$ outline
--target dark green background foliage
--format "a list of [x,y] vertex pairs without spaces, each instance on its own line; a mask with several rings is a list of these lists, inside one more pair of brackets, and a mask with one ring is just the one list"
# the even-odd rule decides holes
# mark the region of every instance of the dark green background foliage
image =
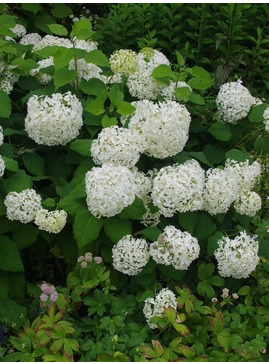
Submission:
[[[5,331],[5,345],[0,346],[0,356],[12,361],[55,361],[68,360],[97,361],[156,360],[160,361],[179,360],[241,361],[264,360],[263,349],[268,345],[269,299],[269,270],[268,197],[269,193],[268,170],[264,169],[260,186],[256,187],[263,200],[263,207],[255,217],[240,216],[231,208],[227,214],[210,215],[204,211],[179,213],[170,218],[162,218],[157,227],[146,227],[138,221],[145,211],[142,200],[136,198],[133,204],[114,217],[97,219],[89,211],[86,204],[85,173],[95,166],[90,154],[91,142],[103,128],[119,124],[120,116],[130,114],[132,98],[124,83],[113,85],[109,91],[99,79],[83,80],[77,88],[76,71],[67,70],[69,59],[79,56],[101,67],[106,75],[111,75],[108,58],[117,49],[128,48],[138,51],[145,47],[151,47],[164,53],[171,62],[171,67],[161,67],[154,71],[153,77],[167,83],[172,79],[188,81],[194,92],[181,95],[192,117],[188,142],[182,152],[163,160],[142,155],[137,165],[142,172],[195,158],[205,170],[222,165],[228,157],[238,161],[257,160],[264,166],[269,164],[269,138],[264,129],[262,114],[268,103],[269,75],[269,4],[32,4],[0,4],[0,53],[5,61],[16,66],[15,72],[21,75],[10,96],[0,90],[0,123],[4,130],[4,142],[0,150],[6,164],[5,175],[0,180],[0,321]],[[138,276],[130,277],[115,270],[112,265],[112,246],[126,234],[146,238],[148,242],[155,241],[168,224],[189,232],[199,240],[201,251],[199,259],[192,263],[188,271],[179,271],[170,266],[157,265],[152,259]],[[24,127],[27,101],[33,94],[44,95],[73,92],[82,102],[84,124],[77,139],[64,146],[51,147],[39,145],[29,138]],[[262,260],[256,272],[248,280],[224,279],[218,275],[214,253],[219,239],[224,235],[234,236],[243,230],[258,235]],[[50,234],[40,230],[33,224],[25,224],[7,219],[4,198],[11,191],[19,192],[27,188],[34,188],[42,197],[43,206],[48,209],[64,209],[68,214],[67,224],[59,234]],[[97,40],[99,49],[88,54],[47,48],[33,54],[30,49],[12,41],[5,43],[3,38],[16,23],[14,14],[17,21],[27,27],[27,33],[36,32],[42,36],[49,34]],[[263,106],[253,107],[248,116],[236,125],[224,123],[218,118],[215,100],[221,84],[239,79],[256,96],[264,102]],[[150,330],[142,312],[145,299],[154,296],[163,286],[177,292],[180,316],[172,310],[167,311],[164,318],[155,320],[161,330]],[[45,88],[36,78],[28,76],[28,70],[35,68],[37,60],[54,55],[54,64],[49,71],[53,79]],[[60,297],[56,307],[40,306],[40,289],[36,286],[43,281],[52,282],[59,289]],[[82,271],[76,259],[89,251],[103,258],[104,264]],[[90,16],[92,26],[76,25],[70,20],[74,17]],[[223,287],[239,293],[239,299],[221,299]],[[216,306],[211,300],[215,297],[219,298]]]

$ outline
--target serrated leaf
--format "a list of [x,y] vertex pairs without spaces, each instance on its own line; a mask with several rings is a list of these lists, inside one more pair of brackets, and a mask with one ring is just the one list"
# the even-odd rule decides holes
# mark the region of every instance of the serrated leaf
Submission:
[[0,111],[0,118],[6,118],[10,117],[12,108],[11,106],[11,102],[9,97],[7,93],[2,90],[0,90],[0,106],[1,104]]
[[179,87],[181,88],[177,88],[176,87],[175,92],[178,98],[184,100],[186,103],[190,98],[190,96],[192,92],[189,87]]
[[71,37],[77,37],[77,39],[82,40],[89,39],[94,33],[94,31],[92,31],[92,25],[89,19],[85,18],[83,18],[75,23],[72,28]]
[[219,121],[214,124],[208,129],[208,132],[218,140],[223,141],[228,141],[231,139],[232,135],[231,130],[229,125]]
[[52,33],[60,36],[67,36],[68,32],[66,28],[63,26],[59,24],[47,24],[48,28],[50,29]]
[[24,272],[24,267],[20,255],[18,248],[14,242],[8,238],[4,236],[0,236],[0,269],[4,271],[17,272]]
[[177,330],[176,331],[185,337],[189,335],[190,331],[188,327],[186,325],[178,323],[174,322],[176,323],[173,323],[173,327]]
[[85,61],[89,63],[92,63],[98,66],[103,67],[109,67],[109,63],[108,59],[104,53],[102,51],[98,50],[92,50],[92,51],[88,53],[85,57]]
[[75,239],[77,242],[79,250],[80,250],[86,245],[93,241],[98,237],[103,225],[103,221],[102,219],[98,219],[92,215],[89,211],[85,210],[82,210],[76,214],[75,219],[73,226],[73,230]]
[[113,243],[115,243],[119,241],[123,236],[132,234],[132,225],[131,221],[127,220],[122,220],[116,217],[111,217],[113,218],[105,219],[104,222],[104,231],[107,237],[110,238]]
[[223,314],[220,312],[216,312],[215,317],[214,316],[211,320],[211,324],[212,330],[215,334],[219,334],[222,330],[224,328],[225,320]]
[[219,343],[222,348],[223,346],[223,348],[225,352],[229,352],[229,351],[231,347],[232,340],[230,332],[230,329],[223,329],[223,330],[219,332],[217,336],[217,340]]

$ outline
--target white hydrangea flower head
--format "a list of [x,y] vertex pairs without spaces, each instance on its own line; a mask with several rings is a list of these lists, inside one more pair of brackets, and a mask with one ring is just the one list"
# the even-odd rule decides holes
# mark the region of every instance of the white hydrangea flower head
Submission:
[[34,220],[37,212],[39,210],[42,208],[41,201],[41,196],[37,194],[35,190],[31,189],[26,189],[19,193],[14,191],[10,192],[5,198],[4,203],[7,209],[6,213],[9,220],[18,220],[23,223],[28,223]]
[[123,166],[116,166],[105,164],[101,167],[95,167],[86,173],[86,187],[87,199],[86,199],[89,211],[96,217],[99,218],[102,216],[107,217],[111,217],[116,215],[122,211],[126,207],[132,204],[135,198],[135,194],[136,190],[134,177],[131,171],[127,168]]
[[29,71],[29,75],[32,76],[36,76],[36,77],[40,82],[42,85],[46,85],[47,84],[52,80],[52,76],[49,75],[45,73],[44,69],[51,66],[54,66],[54,61],[53,57],[48,57],[48,58],[41,60],[37,62],[38,66],[38,68],[32,69]]
[[133,51],[129,49],[121,49],[116,51],[110,56],[109,61],[112,71],[116,74],[121,74],[130,75],[136,72],[138,68],[138,63],[137,54]]
[[65,38],[62,38],[51,35],[45,35],[41,40],[41,41],[35,44],[32,50],[32,51],[36,51],[44,48],[50,46],[56,46],[68,48],[73,48],[73,44],[72,43],[69,39]]
[[238,184],[238,180],[235,174],[231,173],[225,169],[214,168],[207,170],[206,175],[205,186],[203,194],[204,202],[204,209],[213,216],[220,213],[226,213],[229,209],[231,205],[237,198],[239,193]]
[[134,238],[130,235],[126,235],[121,239],[113,246],[112,251],[113,267],[117,270],[127,275],[132,276],[139,274],[142,270],[144,266],[148,263],[149,259],[148,245],[145,239]]
[[155,329],[153,328],[157,328],[157,324],[152,324],[150,323],[150,319],[155,316],[158,316],[163,317],[164,315],[164,308],[173,307],[176,311],[177,307],[177,300],[175,295],[172,291],[167,288],[163,288],[157,295],[155,299],[153,298],[147,298],[144,305],[143,312],[150,328]]
[[120,127],[116,126],[111,126],[113,127],[103,128],[98,135],[97,139],[94,140],[91,147],[91,154],[93,159],[96,164],[102,164],[107,163],[115,165],[120,165],[125,166],[129,168],[133,167],[138,161],[144,149],[144,140],[138,131]]
[[5,167],[5,162],[0,154],[0,176],[1,178],[4,174],[6,166]]
[[157,206],[165,217],[172,217],[175,212],[179,212],[194,211],[202,209],[203,203],[204,171],[196,160],[189,160],[180,165],[177,164],[161,168],[159,172],[153,181],[152,200],[155,206]]
[[269,107],[264,111],[263,116],[264,121],[263,119],[263,121],[265,125],[265,129],[268,133],[269,131]]
[[14,27],[10,29],[15,35],[15,37],[19,37],[20,38],[26,35],[26,28],[21,24],[16,24],[15,27]]
[[235,202],[234,205],[235,211],[241,215],[246,215],[251,217],[255,216],[257,212],[261,209],[262,205],[262,200],[259,194],[253,191],[243,191]]
[[56,93],[51,96],[39,96],[35,95],[30,98],[27,103],[27,115],[25,121],[25,128],[30,138],[34,140],[36,143],[50,146],[59,145],[64,145],[77,137],[79,133],[79,131],[83,124],[82,114],[83,110],[82,105],[78,98],[70,92],[64,94]]
[[248,89],[242,85],[242,81],[238,80],[237,82],[229,82],[222,85],[217,96],[216,101],[218,112],[222,120],[228,123],[235,124],[240,120],[246,117],[251,108],[255,103],[255,99],[250,93]]
[[156,50],[149,48],[145,48],[139,52],[137,56],[138,64],[138,70],[134,73],[129,76],[127,81],[127,85],[131,96],[136,97],[141,100],[146,99],[151,100],[155,100],[160,94],[164,86],[164,85],[156,80],[151,76],[154,69],[158,66],[162,64],[170,65],[170,64],[166,56],[162,53]]
[[172,156],[182,151],[188,139],[188,134],[191,117],[185,106],[173,101],[167,101],[159,104],[159,105],[147,100],[143,100],[134,103],[136,110],[129,123],[129,129],[138,131],[145,138],[145,154],[162,159]]
[[215,257],[218,262],[218,268],[219,274],[223,277],[233,277],[237,279],[246,278],[255,270],[257,265],[259,261],[258,251],[259,247],[259,243],[255,238],[250,236],[243,230],[235,239],[229,239],[228,237],[224,237],[218,241],[218,248],[215,252]]
[[14,84],[18,81],[19,77],[19,74],[17,74],[11,71],[17,66],[8,65],[5,61],[0,58],[0,89],[7,93],[8,94],[10,94],[13,89]]
[[150,256],[159,264],[169,265],[173,265],[175,269],[180,270],[187,270],[190,265],[194,260],[198,258],[200,251],[200,247],[197,239],[187,232],[183,232],[171,225],[165,227],[163,233],[159,236],[158,240],[150,245]]
[[60,232],[64,227],[66,223],[67,215],[67,214],[64,210],[60,210],[50,211],[46,209],[42,208],[37,211],[35,218],[35,223],[41,231],[42,230],[43,230],[47,232],[56,234]]
[[192,90],[192,88],[185,82],[176,82],[172,81],[171,80],[170,85],[164,87],[161,92],[161,96],[166,100],[171,100],[176,101],[181,100],[176,94],[175,90],[177,89],[175,88],[188,88],[191,92]]
[[37,33],[28,33],[21,38],[20,43],[24,45],[35,45],[39,43],[42,39],[42,37]]
[[80,40],[75,37],[73,39],[74,48],[79,49],[81,49],[87,51],[88,53],[94,50],[97,50],[97,43],[95,41],[89,40]]
[[2,145],[4,140],[3,129],[1,125],[0,126],[0,147]]
[[251,165],[249,161],[250,160],[247,160],[243,162],[238,162],[234,160],[228,159],[225,163],[225,170],[229,171],[230,174],[236,175],[236,176],[238,180],[239,188],[240,192],[252,190],[258,182],[259,182],[262,170],[261,164],[257,161],[254,161]]
[[69,65],[69,69],[72,70],[76,70],[77,72],[77,77],[79,83],[83,79],[87,81],[93,78],[97,78],[98,79],[103,80],[102,69],[94,64],[86,62],[83,58],[80,58],[75,61],[74,59],[70,61]]

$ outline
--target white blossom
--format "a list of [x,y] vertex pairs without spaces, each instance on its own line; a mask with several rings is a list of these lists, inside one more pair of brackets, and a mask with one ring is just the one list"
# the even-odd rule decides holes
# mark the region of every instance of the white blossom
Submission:
[[20,75],[13,72],[12,71],[12,70],[17,67],[12,65],[7,64],[4,60],[0,58],[0,89],[7,93],[8,94],[10,94],[13,89],[14,84],[18,81]]
[[136,110],[129,123],[129,129],[138,131],[145,138],[145,154],[162,159],[172,156],[182,151],[188,139],[188,134],[191,118],[189,113],[185,106],[173,101],[169,101],[161,103],[159,105],[147,100],[144,100],[133,103],[136,108]]
[[41,203],[41,196],[37,194],[35,190],[31,189],[26,189],[19,193],[14,191],[10,192],[5,198],[4,203],[7,209],[6,213],[9,220],[18,220],[23,223],[28,223],[34,220],[36,215],[37,211],[42,208]]
[[20,39],[20,43],[24,45],[35,45],[39,43],[42,39],[42,37],[37,33],[29,33],[25,35]]
[[73,44],[72,44],[71,40],[70,40],[66,38],[62,38],[51,35],[45,35],[40,42],[36,43],[34,46],[32,50],[33,52],[44,48],[50,46],[55,46],[69,48],[73,48]]
[[117,165],[121,165],[125,166],[129,168],[133,167],[138,161],[141,154],[144,148],[143,143],[143,139],[138,131],[120,127],[116,126],[111,126],[113,127],[103,128],[102,130],[98,135],[97,139],[94,140],[91,147],[91,154],[93,159],[96,164],[102,164],[107,163]]
[[158,240],[150,245],[150,254],[153,259],[159,264],[169,265],[173,265],[175,269],[180,270],[187,270],[193,260],[197,259],[200,251],[200,247],[197,239],[187,232],[183,232],[177,229],[174,226],[170,225],[165,227],[163,233],[159,236]]
[[135,198],[135,190],[136,192],[134,177],[131,171],[127,168],[123,166],[116,166],[104,164],[102,167],[95,167],[86,173],[86,187],[87,199],[86,199],[89,211],[96,217],[99,218],[102,216],[109,217],[114,216],[121,212],[126,207],[132,204]]
[[138,61],[137,54],[133,51],[129,49],[121,49],[116,51],[110,56],[109,60],[110,66],[112,70],[115,74],[121,74],[130,75],[136,72],[138,68]]
[[203,199],[202,195],[204,186],[204,172],[197,161],[193,160],[189,160],[180,165],[177,164],[161,168],[159,172],[153,181],[152,198],[154,205],[158,207],[163,215],[170,218],[176,212],[196,211],[202,209],[203,203]]
[[73,39],[73,44],[74,48],[84,50],[88,52],[88,53],[94,50],[97,50],[97,43],[95,41],[89,40],[80,40],[75,37]]
[[218,267],[219,273],[222,277],[233,277],[239,279],[246,278],[255,270],[259,260],[258,252],[259,246],[258,242],[255,238],[248,236],[244,230],[234,239],[229,239],[228,237],[224,237],[218,241],[218,248],[215,252],[215,257],[218,263]]
[[1,178],[4,174],[6,166],[5,167],[5,162],[1,155],[0,156],[0,176]]
[[26,28],[21,24],[16,24],[15,27],[14,27],[10,29],[15,35],[15,37],[20,37],[18,38],[25,36],[26,34]]
[[86,62],[83,58],[80,58],[75,61],[74,59],[70,61],[69,65],[69,69],[72,70],[76,70],[77,72],[77,77],[79,83],[83,79],[87,81],[93,78],[97,78],[98,79],[103,80],[102,69],[94,64]]
[[151,324],[150,321],[152,317],[156,316],[163,317],[164,315],[164,308],[168,308],[171,307],[175,309],[176,311],[177,307],[177,300],[175,295],[172,291],[167,288],[163,288],[157,295],[155,299],[153,298],[147,298],[144,305],[143,312],[150,328],[155,329],[153,328],[157,328],[157,324]]
[[83,125],[82,114],[83,109],[81,103],[74,94],[73,96],[70,92],[64,94],[56,93],[51,96],[39,96],[35,95],[30,98],[27,103],[27,110],[28,112],[25,121],[25,128],[30,138],[34,140],[36,143],[50,146],[57,145],[64,145],[78,136],[80,128]]
[[235,124],[240,120],[246,117],[251,108],[256,102],[254,96],[253,98],[248,89],[242,85],[242,81],[238,80],[237,82],[229,82],[222,85],[217,96],[216,101],[218,112],[222,120],[228,123]]
[[67,215],[67,213],[63,210],[59,210],[51,211],[42,208],[37,211],[35,218],[35,223],[41,231],[42,230],[47,231],[47,232],[56,234],[60,232],[64,227],[66,223]]
[[264,118],[263,122],[265,125],[265,129],[268,133],[269,131],[269,107],[264,111],[263,116],[263,120]]
[[112,253],[113,265],[115,269],[123,273],[131,276],[139,274],[142,270],[144,266],[148,263],[149,259],[148,247],[147,243],[145,239],[134,238],[130,235],[126,235],[116,243],[112,249]]
[[44,69],[51,66],[54,66],[54,61],[53,57],[48,57],[48,58],[41,60],[37,62],[38,66],[39,67],[30,70],[29,73],[30,76],[34,76],[39,80],[41,84],[45,85],[49,83],[52,79],[52,76],[48,75]]
[[239,196],[236,201],[235,200],[234,207],[236,212],[242,215],[246,215],[252,217],[260,210],[262,206],[262,202],[261,198],[258,193],[257,193],[253,191],[243,191]]
[[161,92],[161,96],[166,100],[175,100],[173,101],[183,100],[179,97],[178,97],[175,91],[178,88],[187,88],[191,91],[192,91],[191,87],[185,82],[176,82],[172,81],[171,80],[170,85],[164,87]]
[[3,129],[1,125],[0,126],[0,147],[2,145],[4,140]]
[[239,191],[238,190],[238,180],[235,174],[231,173],[225,169],[213,168],[215,169],[209,169],[206,173],[205,187],[203,192],[204,204],[204,209],[212,215],[222,213],[226,213],[230,207],[233,202],[237,199]]

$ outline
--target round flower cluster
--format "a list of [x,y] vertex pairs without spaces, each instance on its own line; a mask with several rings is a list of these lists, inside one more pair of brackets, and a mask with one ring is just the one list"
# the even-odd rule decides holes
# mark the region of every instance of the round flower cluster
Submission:
[[3,129],[1,125],[0,126],[0,147],[2,145],[4,140]]
[[165,217],[171,217],[176,212],[196,211],[202,209],[203,205],[203,199],[202,197],[204,185],[204,171],[196,160],[189,160],[180,165],[177,164],[161,168],[159,172],[153,181],[152,195],[152,200],[155,206],[157,206]]
[[87,52],[90,52],[94,50],[97,50],[97,43],[91,40],[80,40],[75,37],[74,36],[73,43],[74,48],[84,50]]
[[72,43],[69,39],[65,38],[62,38],[51,35],[46,35],[39,41],[41,42],[36,43],[33,48],[32,51],[36,51],[44,48],[50,46],[56,46],[68,48],[73,48],[73,44]]
[[180,270],[187,270],[192,261],[198,258],[200,249],[197,239],[187,232],[183,232],[170,225],[165,228],[163,233],[159,236],[158,241],[151,244],[150,247],[150,255],[158,264],[173,265],[175,269]]
[[40,296],[40,300],[43,302],[50,300],[50,301],[55,302],[58,300],[58,296],[59,296],[54,285],[50,284],[47,283],[43,281],[43,283],[39,286],[42,292],[42,293]]
[[236,175],[237,179],[238,179],[239,189],[240,192],[244,191],[248,191],[252,190],[259,181],[262,169],[260,164],[258,161],[254,161],[251,165],[248,159],[244,162],[238,162],[234,160],[228,159],[225,164],[225,169],[229,171],[230,174]]
[[13,191],[8,194],[5,199],[4,203],[7,209],[6,213],[9,220],[18,220],[23,223],[28,223],[34,220],[36,215],[37,211],[42,208],[41,203],[41,197],[37,194],[35,190],[31,189],[26,189],[19,193]]
[[219,274],[223,277],[233,277],[237,279],[246,278],[254,271],[258,263],[259,259],[258,253],[259,245],[257,240],[253,237],[248,236],[244,230],[234,239],[229,239],[228,237],[224,237],[217,242],[219,246],[215,253],[215,257],[218,262],[218,266]]
[[30,33],[25,35],[21,38],[20,43],[24,45],[35,45],[39,43],[42,39],[42,37],[37,33]]
[[41,60],[37,62],[38,66],[38,68],[32,69],[29,71],[29,75],[31,76],[35,76],[40,82],[41,84],[45,85],[49,83],[52,79],[52,78],[50,75],[46,74],[46,71],[44,69],[51,66],[54,66],[54,62],[53,57],[48,57],[48,58]]
[[113,127],[103,128],[99,134],[97,139],[94,140],[91,147],[91,154],[93,159],[96,164],[100,164],[109,163],[115,165],[121,165],[125,166],[129,168],[133,167],[137,162],[140,156],[143,151],[143,139],[140,134],[136,130],[132,130],[125,128],[121,128],[117,126],[111,126]]
[[228,123],[235,124],[240,120],[246,117],[251,108],[255,103],[255,99],[250,93],[247,88],[242,85],[242,81],[238,80],[237,82],[229,82],[222,85],[217,96],[216,101],[218,112],[220,116],[224,121]]
[[79,256],[77,260],[78,263],[80,263],[81,268],[85,269],[86,268],[87,268],[90,263],[95,262],[96,264],[100,264],[102,262],[102,258],[98,256],[94,257],[93,257],[91,252],[86,252],[84,256]]
[[79,83],[83,79],[87,81],[93,78],[101,79],[102,80],[103,79],[102,70],[101,68],[92,63],[90,63],[86,62],[83,58],[75,60],[71,60],[69,64],[69,69],[72,70],[76,70],[77,72],[77,78]]
[[144,305],[143,312],[150,328],[153,328],[151,329],[157,328],[157,324],[151,324],[150,321],[152,317],[157,316],[163,317],[164,315],[164,308],[173,307],[176,311],[177,307],[177,300],[175,295],[172,291],[167,288],[163,288],[157,295],[155,299],[153,298],[147,298]]
[[126,207],[132,204],[135,198],[135,194],[136,190],[134,177],[131,171],[127,168],[123,166],[116,166],[104,164],[102,167],[95,167],[86,173],[86,187],[87,199],[86,199],[89,211],[96,217],[99,218],[102,216],[109,217],[114,216],[121,212]]
[[224,169],[213,168],[215,169],[209,169],[206,173],[206,177],[205,186],[203,194],[204,204],[204,208],[209,214],[213,215],[221,213],[226,213],[230,207],[233,202],[237,199],[238,195],[238,181],[237,176]]
[[129,76],[127,82],[127,86],[131,95],[132,96],[142,100],[145,99],[151,100],[155,100],[160,94],[163,88],[163,84],[154,79],[151,75],[154,69],[158,66],[162,64],[169,65],[169,61],[164,54],[156,50],[149,48],[145,48],[140,51],[137,56],[138,63],[138,67],[137,71]]
[[17,66],[8,65],[4,60],[0,59],[0,89],[7,93],[8,94],[10,94],[13,89],[14,84],[18,81],[19,77],[19,75],[12,72],[12,69],[16,67]]
[[19,24],[16,24],[15,27],[14,27],[10,29],[15,35],[15,37],[19,37],[20,38],[26,35],[26,29],[23,25]]
[[72,140],[76,138],[83,123],[82,116],[83,109],[81,103],[74,94],[73,96],[70,92],[64,94],[56,93],[51,96],[39,96],[35,95],[30,98],[27,103],[27,110],[28,112],[25,121],[25,128],[30,138],[34,140],[36,143],[50,146],[57,145],[64,145]]
[[36,212],[35,219],[35,223],[41,231],[42,230],[47,231],[47,232],[56,234],[60,232],[64,227],[66,223],[67,215],[67,213],[63,210],[49,211],[46,209],[41,208]]
[[0,154],[0,176],[1,178],[4,174],[5,170],[6,165],[5,167],[5,162]]
[[243,191],[239,196],[237,200],[235,201],[234,206],[236,212],[242,215],[246,215],[252,217],[260,210],[262,206],[262,202],[261,198],[258,193],[257,193],[253,191]]
[[134,103],[136,110],[129,123],[129,129],[138,131],[145,138],[145,154],[162,159],[172,156],[182,151],[187,141],[189,128],[191,120],[190,114],[184,105],[181,105],[174,101],[169,101],[161,103],[159,105],[147,100],[143,100]]
[[149,259],[148,245],[145,239],[134,239],[131,235],[127,235],[120,239],[117,243],[112,249],[112,253],[113,265],[115,269],[121,272],[130,276],[136,275],[140,273],[145,265],[148,263]]
[[264,121],[263,119],[263,121],[265,125],[265,129],[268,133],[269,131],[269,107],[264,111],[263,116]]
[[136,53],[134,51],[127,49],[122,49],[114,52],[109,59],[109,61],[112,71],[116,74],[121,74],[130,75],[136,72],[138,68],[138,61]]

